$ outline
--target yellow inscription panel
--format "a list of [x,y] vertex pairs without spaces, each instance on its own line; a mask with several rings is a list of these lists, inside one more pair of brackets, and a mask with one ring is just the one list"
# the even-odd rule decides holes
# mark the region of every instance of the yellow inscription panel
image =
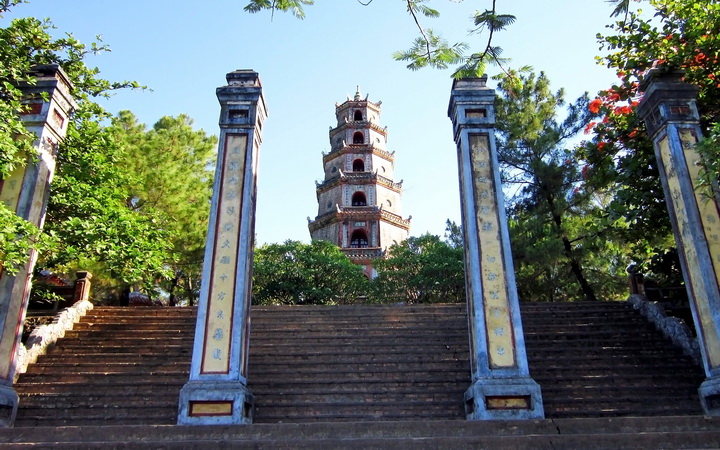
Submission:
[[189,416],[228,416],[232,415],[233,401],[214,402],[210,401],[192,402],[191,400],[189,407]]
[[223,165],[219,187],[220,191],[217,204],[215,237],[204,342],[204,347],[201,373],[229,373],[229,367],[235,288],[240,238],[241,214],[246,157],[247,135],[227,135],[224,148]]
[[530,409],[531,405],[531,400],[529,396],[512,397],[506,396],[495,396],[493,397],[486,397],[486,407],[488,410],[497,409]]
[[493,171],[489,151],[489,140],[487,135],[469,135],[471,151],[473,184],[477,215],[476,219],[480,249],[479,253],[487,337],[489,363],[491,368],[507,368],[516,366],[514,338],[508,298],[503,255],[501,243],[500,224],[493,178]]
[[[697,257],[696,247],[698,244],[692,237],[686,211],[688,206],[684,203],[676,167],[672,160],[668,138],[664,137],[659,143],[660,154],[664,166],[671,198],[677,222],[679,236],[685,249],[685,257],[690,275],[692,279],[687,281],[692,284],[692,290],[697,300],[695,304],[700,316],[705,336],[707,354],[712,367],[716,367],[720,362],[720,345],[718,341],[712,314],[708,300],[709,295],[702,280],[704,277],[703,272],[709,268],[700,267]],[[686,160],[692,177],[695,170],[699,170],[692,167],[695,159],[686,152]],[[702,204],[699,200],[698,206],[702,215],[703,209]]]

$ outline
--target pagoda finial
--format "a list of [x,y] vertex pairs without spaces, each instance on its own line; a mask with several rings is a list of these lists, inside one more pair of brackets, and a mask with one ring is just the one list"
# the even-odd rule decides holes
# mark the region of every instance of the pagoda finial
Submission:
[[359,85],[357,85],[356,88],[356,92],[354,98],[355,101],[359,101],[361,97],[360,94]]

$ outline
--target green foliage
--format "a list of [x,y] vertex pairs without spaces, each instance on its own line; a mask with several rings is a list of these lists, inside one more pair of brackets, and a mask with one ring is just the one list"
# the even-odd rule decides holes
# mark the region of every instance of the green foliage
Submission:
[[[49,32],[53,27],[49,20],[42,21],[35,18],[14,19],[6,28],[0,28],[0,177],[7,178],[10,173],[21,168],[37,154],[32,146],[35,137],[25,129],[20,116],[25,110],[22,93],[17,87],[25,84],[31,85],[36,82],[31,69],[37,64],[58,64],[64,69],[74,86],[73,95],[84,110],[99,114],[101,109],[88,99],[93,96],[106,95],[109,90],[125,87],[138,87],[134,82],[112,83],[97,77],[98,69],[87,67],[83,61],[87,54],[108,50],[96,41],[88,47],[77,41],[71,34],[59,39],[52,38]],[[26,250],[42,251],[52,240],[38,235],[38,231],[15,215],[3,204],[0,208],[0,228],[3,232],[0,242],[4,250],[3,255],[5,269],[13,270],[26,262],[29,254]],[[21,2],[9,0],[0,4],[0,17]],[[79,114],[75,122],[82,121],[83,114]]]
[[166,264],[169,250],[168,231],[159,226],[162,217],[153,211],[141,215],[127,206],[129,178],[130,174],[118,162],[122,150],[108,129],[104,128],[93,113],[82,106],[70,124],[67,137],[57,156],[57,168],[47,211],[45,231],[57,240],[57,245],[43,256],[39,264],[41,268],[60,270],[78,263],[102,265],[112,277],[127,284],[141,282],[152,283],[156,278],[168,275]]
[[407,67],[412,70],[417,70],[424,67],[431,67],[441,69],[445,69],[452,65],[460,64],[453,74],[455,78],[476,77],[483,75],[488,64],[494,64],[501,67],[510,61],[501,57],[502,51],[500,47],[491,45],[494,33],[503,30],[515,21],[515,16],[497,13],[494,0],[490,10],[476,11],[473,17],[474,28],[470,32],[475,35],[487,29],[488,35],[487,42],[483,51],[473,53],[468,56],[464,53],[471,47],[466,43],[462,42],[451,45],[438,34],[431,29],[424,29],[419,20],[418,13],[428,17],[439,17],[439,12],[422,4],[427,0],[407,0],[407,10],[411,15],[418,29],[420,36],[415,39],[408,50],[392,53],[395,60],[408,62]]
[[[603,287],[603,296],[607,298],[616,295],[616,286],[624,277],[619,267],[624,261],[617,254],[618,250],[603,238],[606,224],[599,219],[600,203],[599,193],[583,185],[583,161],[576,148],[566,148],[566,141],[581,131],[593,116],[588,107],[589,100],[586,94],[569,105],[565,103],[563,91],[551,92],[549,79],[543,74],[521,71],[500,77],[498,88],[500,94],[496,101],[498,152],[504,180],[516,193],[509,203],[511,239],[520,295],[525,300],[540,300],[551,301],[577,299],[580,295],[589,300],[596,300],[598,287]],[[562,120],[556,116],[563,107],[568,113]]]
[[169,293],[171,303],[182,302],[192,304],[196,296],[196,288],[200,282],[212,191],[213,172],[217,139],[213,136],[207,136],[203,130],[195,131],[192,127],[192,119],[184,115],[177,117],[163,117],[149,131],[128,111],[122,111],[113,120],[109,131],[122,150],[119,154],[116,164],[127,173],[127,196],[124,200],[129,209],[140,214],[159,214],[157,227],[166,231],[172,251],[166,258],[165,263],[171,274],[170,278],[160,283],[163,289]]
[[2,264],[0,267],[10,274],[15,275],[21,266],[26,262],[31,250],[41,251],[47,248],[51,243],[48,236],[40,233],[40,230],[32,224],[18,216],[4,204],[0,202],[0,260]]
[[407,51],[395,51],[392,56],[395,60],[408,62],[407,68],[413,70],[417,70],[428,66],[434,68],[441,69],[445,69],[452,65],[460,63],[463,59],[462,53],[469,47],[466,43],[456,43],[451,46],[440,36],[435,34],[432,29],[424,30],[422,36],[416,38],[413,42],[412,46]]
[[459,227],[448,220],[445,241],[436,235],[425,234],[419,237],[412,237],[390,248],[386,259],[379,260],[374,264],[379,276],[372,283],[371,301],[383,303],[401,302],[414,303],[453,303],[465,301],[465,288],[464,265],[462,239]]
[[[457,78],[482,76],[488,64],[493,64],[501,67],[510,61],[501,57],[502,48],[492,45],[493,35],[515,22],[515,16],[507,14],[499,14],[496,10],[496,0],[492,0],[492,8],[482,12],[476,11],[472,19],[475,28],[470,30],[471,35],[487,30],[488,38],[483,51],[466,55],[466,51],[470,48],[467,43],[461,42],[450,44],[439,34],[429,28],[424,28],[419,17],[434,18],[440,17],[440,12],[428,6],[429,0],[404,0],[406,7],[418,30],[419,36],[414,39],[409,49],[392,53],[394,60],[406,62],[409,70],[416,70],[426,67],[446,69],[452,65],[459,65],[452,75]],[[314,0],[251,0],[243,9],[253,14],[264,10],[290,12],[299,19],[304,19],[305,15],[302,5],[314,5]],[[369,6],[374,0],[357,0],[362,6]]]
[[[611,33],[604,35],[598,34],[598,39],[607,54],[597,60],[618,72],[619,83],[601,93],[589,106],[603,118],[588,128],[593,134],[593,139],[584,146],[583,152],[588,164],[586,183],[598,189],[614,191],[613,199],[605,210],[607,221],[623,220],[628,227],[615,230],[615,239],[623,240],[639,262],[647,261],[655,255],[665,254],[674,243],[653,147],[644,125],[634,113],[640,94],[638,89],[648,70],[655,67],[671,70],[682,69],[686,81],[699,87],[699,109],[702,125],[708,133],[713,123],[718,122],[720,111],[720,64],[720,4],[713,0],[652,0],[641,2],[650,7],[650,14],[631,10],[629,1],[615,0],[617,6],[612,15],[622,18],[609,27]],[[708,181],[718,176],[717,155],[709,145],[701,148],[708,171]]]
[[304,19],[305,13],[303,9],[303,5],[313,5],[315,0],[251,0],[249,4],[245,6],[244,10],[251,13],[257,13],[266,10],[270,10],[273,15],[275,11],[289,12],[289,11],[296,17],[300,19]]
[[326,241],[314,241],[310,244],[304,244],[298,241],[289,240],[281,244],[266,244],[256,249],[254,257],[253,290],[253,304],[268,305],[272,304],[317,305],[326,305],[352,303],[367,292],[368,280],[362,273],[360,267],[352,263],[340,250],[336,245]]

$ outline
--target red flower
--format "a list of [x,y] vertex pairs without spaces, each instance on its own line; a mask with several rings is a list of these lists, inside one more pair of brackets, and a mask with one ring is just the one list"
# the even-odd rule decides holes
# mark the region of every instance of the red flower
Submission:
[[623,115],[628,114],[632,112],[632,108],[629,106],[619,106],[614,109],[614,113],[619,115]]
[[596,98],[589,104],[588,109],[593,113],[597,114],[603,102],[600,98]]

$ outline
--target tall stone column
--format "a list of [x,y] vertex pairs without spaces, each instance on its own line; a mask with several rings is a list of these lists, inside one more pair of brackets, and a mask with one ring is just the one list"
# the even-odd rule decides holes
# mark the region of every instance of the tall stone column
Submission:
[[495,117],[494,112],[495,92],[486,86],[487,77],[454,80],[452,88],[448,114],[453,124],[455,140],[457,144],[463,230],[465,246],[465,267],[470,339],[470,351],[472,384],[465,394],[466,415],[469,420],[544,418],[544,412],[540,387],[529,374],[512,259],[494,136]]
[[653,143],[680,258],[707,378],[699,388],[700,399],[705,412],[710,415],[720,415],[720,219],[717,194],[711,191],[698,188],[698,180],[702,169],[700,159],[694,145],[702,138],[696,102],[698,87],[683,83],[681,74],[656,70],[649,74],[643,86],[645,92],[637,112],[645,122]]
[[[23,93],[28,110],[22,117],[25,127],[36,136],[34,147],[38,152],[37,159],[16,170],[0,183],[0,200],[20,217],[41,228],[44,222],[50,183],[55,169],[55,158],[59,143],[65,137],[70,117],[76,105],[70,95],[72,86],[66,75],[58,65],[43,65],[32,68],[37,82],[32,85],[24,84],[19,86]],[[31,251],[28,263],[13,276],[3,269],[0,273],[0,426],[12,426],[17,412],[18,397],[12,385],[16,366],[16,351],[21,337],[31,285],[31,276],[37,257],[36,251]]]
[[252,424],[253,397],[247,386],[247,364],[248,360],[256,185],[262,125],[267,113],[258,74],[250,70],[239,70],[227,74],[227,86],[216,89],[221,108],[220,121],[220,138],[206,246],[190,377],[180,394],[178,424],[193,425],[222,424]]

